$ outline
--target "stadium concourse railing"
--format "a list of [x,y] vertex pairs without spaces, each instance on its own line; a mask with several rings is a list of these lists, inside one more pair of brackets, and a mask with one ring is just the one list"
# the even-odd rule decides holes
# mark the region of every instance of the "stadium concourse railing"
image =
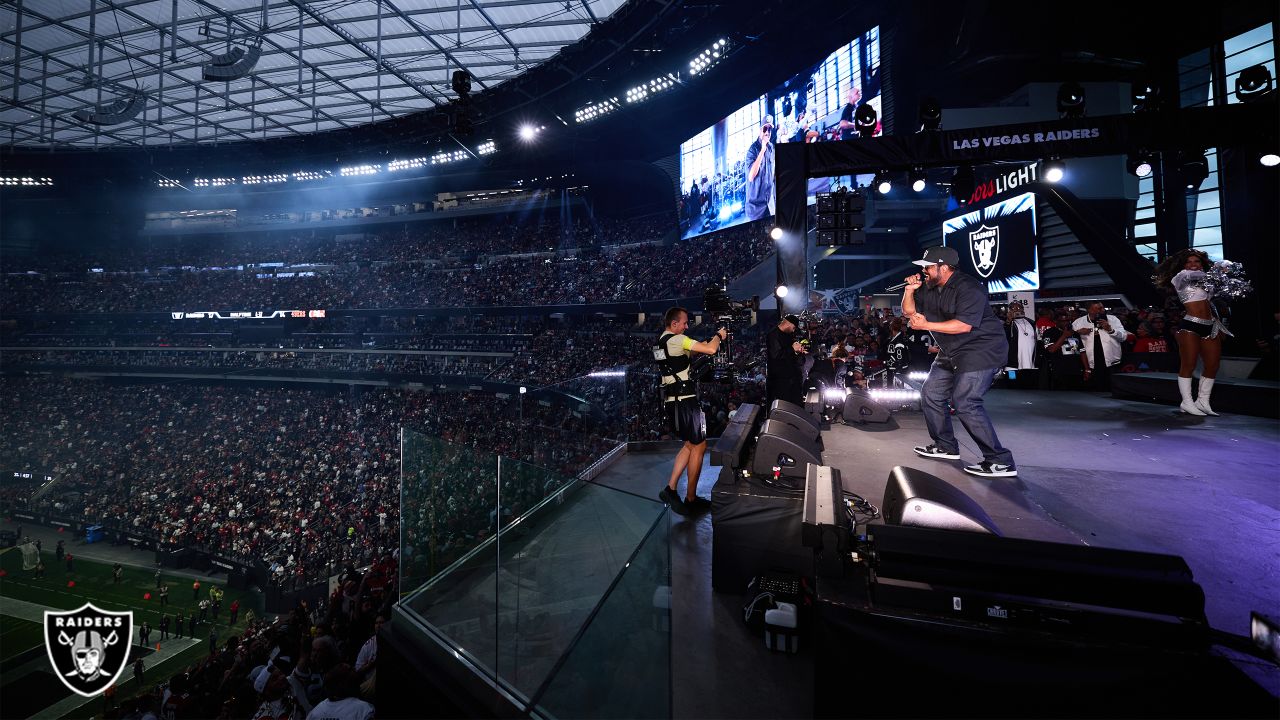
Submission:
[[519,393],[494,411],[514,414],[521,430],[501,452],[485,452],[461,442],[403,429],[400,567],[400,601],[393,619],[395,639],[414,644],[422,681],[436,684],[458,707],[501,706],[500,713],[544,717],[671,717],[668,520],[662,503],[596,482],[625,452],[639,413],[656,400],[656,375],[618,368]]

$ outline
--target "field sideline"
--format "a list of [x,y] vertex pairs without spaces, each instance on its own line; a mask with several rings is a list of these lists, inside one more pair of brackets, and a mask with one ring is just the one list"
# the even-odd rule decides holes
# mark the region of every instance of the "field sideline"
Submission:
[[[107,611],[133,611],[134,632],[129,642],[136,647],[140,642],[139,629],[146,620],[152,627],[143,691],[170,678],[209,653],[210,630],[216,628],[219,645],[246,628],[245,613],[250,609],[261,619],[264,599],[259,593],[227,588],[224,584],[201,579],[199,599],[208,599],[211,586],[225,591],[219,618],[215,621],[210,610],[208,621],[197,624],[194,641],[189,639],[188,622],[184,622],[183,641],[176,641],[172,623],[179,610],[186,619],[198,611],[198,600],[193,598],[192,578],[162,574],[162,582],[170,585],[169,602],[162,609],[156,587],[155,571],[124,565],[120,582],[114,582],[112,564],[75,557],[72,571],[57,563],[47,545],[42,553],[46,568],[43,579],[35,577],[35,570],[23,570],[21,551],[15,547],[0,552],[0,663],[6,670],[0,681],[0,705],[5,705],[5,696],[22,693],[21,676],[50,668],[43,647],[43,624],[34,620],[43,610],[73,610],[88,602]],[[49,698],[54,705],[40,715],[54,717],[84,717],[89,707],[100,710],[102,698],[93,698],[83,710],[83,698],[75,697]],[[118,681],[120,701],[136,694],[131,672],[127,670]],[[158,623],[165,613],[171,618],[170,641],[162,640]],[[228,626],[230,604],[239,598],[241,611],[234,626]],[[29,654],[13,668],[13,660],[25,653]],[[74,554],[78,548],[73,544],[70,551]],[[162,651],[154,654],[158,643]]]

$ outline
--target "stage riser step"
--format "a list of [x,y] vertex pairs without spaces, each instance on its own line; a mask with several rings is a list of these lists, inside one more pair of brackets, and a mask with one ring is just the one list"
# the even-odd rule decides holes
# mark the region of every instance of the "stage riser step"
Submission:
[[[1211,404],[1215,412],[1273,418],[1280,418],[1280,383],[1269,381],[1218,378],[1212,390]],[[1162,403],[1175,407],[1181,402],[1176,375],[1169,373],[1127,373],[1113,375],[1111,381],[1113,394],[1120,398]]]

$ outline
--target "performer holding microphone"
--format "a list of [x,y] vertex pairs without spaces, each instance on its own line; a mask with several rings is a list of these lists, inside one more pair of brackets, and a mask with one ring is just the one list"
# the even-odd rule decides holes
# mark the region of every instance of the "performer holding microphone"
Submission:
[[1007,358],[1008,345],[1003,326],[990,309],[986,288],[976,279],[957,270],[958,254],[953,248],[938,246],[926,249],[923,259],[914,262],[923,268],[924,279],[917,275],[906,278],[902,307],[912,329],[930,331],[940,348],[922,389],[922,407],[932,444],[913,448],[917,454],[926,458],[955,460],[961,458],[947,403],[954,407],[956,416],[982,452],[983,461],[962,468],[967,473],[983,477],[1015,477],[1017,473],[1011,452],[1001,445],[983,403],[983,396]]

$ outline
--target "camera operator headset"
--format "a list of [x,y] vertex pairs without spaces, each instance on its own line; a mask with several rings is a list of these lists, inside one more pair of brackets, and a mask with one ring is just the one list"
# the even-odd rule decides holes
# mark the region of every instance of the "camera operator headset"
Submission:
[[[670,431],[685,442],[676,458],[669,482],[659,495],[660,499],[681,515],[704,511],[710,508],[710,503],[695,494],[706,448],[706,421],[697,393],[697,386],[691,375],[691,353],[714,355],[727,335],[727,330],[721,327],[708,342],[698,342],[684,335],[689,325],[688,311],[683,308],[673,307],[664,314],[665,329],[653,351],[662,373],[661,389],[665,420]],[[676,492],[678,478],[687,471],[688,480],[685,500],[681,501]]]

